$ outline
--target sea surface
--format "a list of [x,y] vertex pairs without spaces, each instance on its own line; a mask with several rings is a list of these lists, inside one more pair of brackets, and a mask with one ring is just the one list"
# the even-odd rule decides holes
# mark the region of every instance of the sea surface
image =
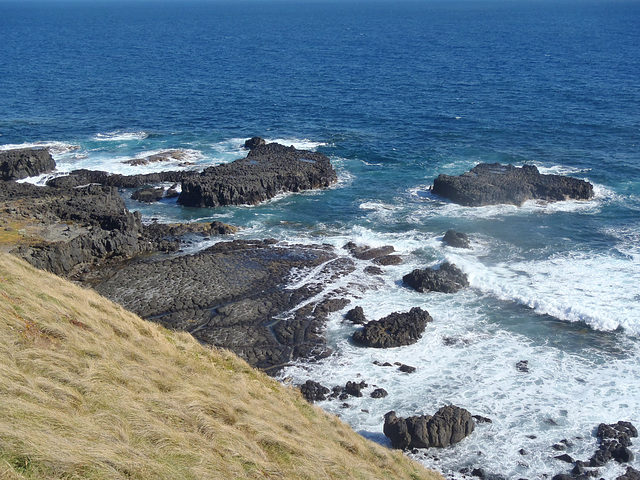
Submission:
[[[402,416],[432,413],[449,402],[491,419],[458,445],[442,450],[422,450],[412,457],[454,479],[465,466],[508,478],[538,479],[571,469],[551,446],[566,438],[571,457],[587,460],[596,448],[595,427],[601,422],[631,421],[640,428],[640,1],[455,0],[451,1],[215,1],[159,2],[0,0],[0,149],[38,145],[50,146],[60,174],[80,167],[130,173],[169,169],[198,169],[244,157],[243,141],[254,135],[328,154],[338,172],[339,182],[327,190],[280,196],[260,206],[210,209],[183,208],[168,200],[149,206],[127,199],[129,209],[142,211],[144,221],[222,221],[242,227],[239,238],[272,238],[297,243],[328,243],[340,248],[350,241],[369,246],[393,245],[406,261],[377,278],[364,274],[364,263],[340,283],[371,320],[419,305],[435,318],[416,345],[386,350],[359,348],[348,341],[356,327],[342,321],[343,311],[331,315],[326,333],[334,354],[319,363],[294,365],[283,372],[283,380],[299,383],[311,378],[331,387],[360,379],[390,392],[385,399],[358,398],[320,403],[367,437],[384,444],[383,414],[392,409]],[[535,164],[544,173],[566,174],[590,181],[597,192],[593,200],[473,208],[458,206],[431,194],[428,188],[439,173],[461,174],[480,162]],[[404,287],[400,278],[413,269],[437,265],[445,260],[457,264],[469,277],[471,287],[456,294],[421,294]],[[132,167],[121,161],[170,150],[182,150],[181,161]],[[472,238],[471,251],[443,246],[442,235],[452,227]],[[372,364],[376,361],[403,362],[418,368],[412,375]],[[612,480],[627,468],[612,461],[599,475]],[[635,440],[633,466],[640,469],[640,440]],[[515,368],[520,360],[528,360],[529,374]]]

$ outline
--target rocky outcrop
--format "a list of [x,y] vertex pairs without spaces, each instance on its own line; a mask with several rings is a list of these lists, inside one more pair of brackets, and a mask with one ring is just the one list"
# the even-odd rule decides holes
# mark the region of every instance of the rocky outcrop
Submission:
[[318,401],[322,401],[326,400],[327,396],[331,391],[330,389],[324,386],[319,383],[312,380],[308,380],[303,384],[299,388],[304,398],[308,401],[312,403]]
[[189,153],[183,150],[168,150],[158,153],[139,158],[135,158],[123,161],[121,163],[134,166],[144,166],[155,163],[174,161],[175,162],[180,162],[180,166],[186,166],[193,165],[193,163],[188,161],[189,157]]
[[414,307],[408,312],[401,313],[397,312],[391,314],[377,321],[371,321],[366,324],[362,330],[354,332],[353,337],[353,341],[364,346],[378,348],[388,348],[409,345],[417,342],[421,337],[426,327],[427,323],[433,321],[428,312],[418,307]]
[[606,424],[602,423],[598,427],[596,435],[600,440],[600,445],[598,449],[591,458],[589,463],[591,467],[599,467],[604,465],[611,459],[621,463],[631,462],[634,458],[633,454],[628,447],[632,445],[631,438],[638,436],[638,430],[629,422],[620,421],[615,424]]
[[475,428],[475,423],[471,415],[467,410],[453,405],[440,408],[433,416],[428,415],[414,416],[406,418],[398,417],[393,410],[385,414],[384,433],[391,441],[393,448],[403,449],[408,448],[416,448],[445,447],[459,442],[464,438],[472,433]]
[[432,193],[439,195],[459,204],[467,206],[476,206],[502,204],[522,205],[526,200],[558,201],[571,199],[584,200],[593,197],[593,187],[589,182],[566,176],[541,174],[535,165],[525,165],[520,168],[514,166],[496,163],[494,164],[480,164],[469,171],[459,176],[439,175],[434,181]]
[[244,146],[245,149],[249,150],[266,145],[266,141],[263,138],[259,137],[253,137],[245,141]]
[[469,286],[468,278],[466,274],[453,264],[446,262],[437,269],[428,268],[424,269],[416,269],[403,277],[403,282],[412,288],[420,292],[434,291],[445,293],[455,293],[461,289]]
[[71,188],[84,185],[93,184],[98,184],[106,186],[112,186],[120,188],[136,188],[163,183],[179,183],[184,179],[199,175],[199,172],[191,171],[172,171],[133,175],[110,174],[109,172],[83,169],[71,171],[68,175],[53,178],[47,181],[47,185],[56,188]]
[[323,293],[324,286],[312,280],[305,284],[287,287],[291,273],[302,268],[318,268],[320,273],[338,278],[354,270],[353,261],[343,256],[338,256],[331,246],[280,245],[272,241],[237,241],[221,242],[195,254],[174,257],[140,258],[115,267],[106,267],[83,280],[90,283],[101,294],[145,318],[160,323],[168,328],[188,331],[196,338],[204,343],[231,350],[254,366],[273,373],[294,360],[321,358],[329,353],[323,333],[328,313],[345,308],[339,294]]
[[470,241],[467,234],[450,229],[445,234],[442,242],[452,247],[458,248],[471,249]]
[[54,160],[47,149],[34,149],[27,148],[23,149],[19,149],[0,151],[0,179],[5,181],[18,180],[50,172],[55,169],[56,165]]
[[135,200],[147,203],[150,203],[158,201],[162,199],[164,195],[164,188],[147,187],[142,189],[137,190],[132,193],[131,198]]
[[627,467],[626,472],[622,475],[616,478],[616,480],[640,480],[640,471],[637,470],[632,467]]
[[196,234],[204,236],[221,235],[228,235],[236,233],[239,228],[219,221],[215,221],[210,223],[190,223],[186,224],[178,223],[171,223],[167,224],[161,223],[152,223],[144,227],[145,233],[152,238],[176,238],[191,234]]
[[253,146],[246,158],[229,163],[207,168],[199,175],[182,181],[182,190],[177,202],[185,206],[200,207],[214,207],[226,205],[254,205],[269,199],[283,192],[296,192],[327,187],[337,181],[337,176],[328,158],[322,154],[273,143]]
[[357,306],[345,313],[345,319],[355,324],[362,325],[367,323],[367,320],[364,314],[363,308],[361,306]]

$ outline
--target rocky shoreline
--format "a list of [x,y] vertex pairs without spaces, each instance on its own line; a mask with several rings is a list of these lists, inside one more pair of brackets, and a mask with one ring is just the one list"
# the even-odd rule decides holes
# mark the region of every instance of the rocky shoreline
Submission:
[[[46,150],[0,151],[0,227],[8,239],[3,247],[37,267],[78,281],[143,317],[172,329],[185,330],[205,344],[230,349],[254,366],[274,375],[290,362],[316,360],[331,354],[323,333],[329,313],[345,310],[349,302],[346,287],[327,290],[327,284],[351,274],[357,261],[371,261],[364,271],[372,275],[380,274],[384,266],[402,264],[402,259],[391,246],[373,248],[348,242],[342,252],[328,245],[294,245],[267,239],[221,241],[194,254],[181,253],[185,235],[220,236],[221,240],[237,232],[237,228],[220,222],[184,224],[143,224],[141,214],[127,210],[118,188],[136,188],[139,200],[153,202],[169,194],[159,184],[170,183],[180,205],[212,208],[224,205],[255,205],[280,193],[325,188],[338,181],[329,159],[321,154],[265,142],[257,137],[247,141],[248,157],[227,164],[196,171],[168,172],[128,176],[81,169],[49,180],[43,188],[15,180],[51,171],[56,164]],[[519,205],[530,199],[548,201],[591,198],[594,188],[586,182],[568,177],[541,175],[535,166],[481,165],[458,177],[441,175],[434,180],[433,193],[463,205],[476,206],[503,203]],[[474,431],[477,423],[489,421],[450,404],[432,415],[401,417],[390,411],[385,417],[385,432],[394,447],[406,449],[442,447],[458,442]],[[351,340],[362,348],[391,348],[418,342],[432,319],[427,311],[416,307],[407,312],[396,312],[377,320],[368,320],[357,306],[349,311],[345,318],[361,326]],[[579,462],[564,452],[557,460],[573,464],[572,472],[560,474],[553,479],[592,478],[607,461],[628,462],[634,457],[628,447],[638,431],[627,422],[597,427],[601,445],[591,459]],[[417,269],[403,276],[404,285],[426,294],[433,291],[452,294],[470,285],[466,276],[457,266],[445,262],[438,268]],[[311,379],[300,388],[308,400],[347,399],[367,392],[373,398],[384,398],[389,392],[360,380],[330,389]],[[465,233],[448,231],[442,241],[453,248],[473,248],[471,240]],[[502,478],[497,474],[484,472],[480,467],[460,473],[481,478]],[[640,473],[630,468],[619,480],[640,479]],[[411,374],[417,367],[396,364],[400,373]],[[516,367],[524,373],[528,368],[525,362]],[[163,159],[149,157],[146,161],[157,162]]]

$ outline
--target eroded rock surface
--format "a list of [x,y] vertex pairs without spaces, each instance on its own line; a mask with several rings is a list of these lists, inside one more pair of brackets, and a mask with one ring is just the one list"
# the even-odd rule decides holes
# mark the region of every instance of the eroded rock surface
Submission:
[[225,205],[254,205],[269,199],[283,192],[297,192],[310,189],[325,188],[337,181],[337,176],[328,158],[323,154],[284,146],[276,143],[266,144],[253,143],[246,158],[229,163],[207,168],[199,175],[182,181],[182,191],[177,202],[185,206],[202,207],[215,207]]
[[427,415],[407,417],[408,418],[398,417],[393,410],[385,414],[385,421],[383,429],[384,434],[390,439],[393,447],[398,449],[413,448],[445,447],[459,442],[474,431],[475,423],[470,413],[464,409],[453,405],[449,405],[439,409],[433,416]]
[[433,291],[445,293],[455,293],[461,289],[469,286],[468,276],[456,266],[448,262],[445,262],[437,269],[428,268],[424,269],[416,269],[403,277],[403,282],[412,288],[420,292],[424,292]]
[[354,342],[368,347],[381,348],[389,348],[412,344],[417,342],[421,337],[426,327],[427,323],[432,321],[432,318],[428,312],[418,307],[414,307],[408,312],[401,313],[397,312],[391,314],[379,320],[368,322],[361,330],[354,332],[353,337]]
[[25,148],[23,149],[17,149],[0,151],[0,180],[10,181],[11,180],[18,180],[33,176],[39,175],[43,173],[47,173],[55,169],[56,163],[47,149],[39,149]]
[[[312,271],[334,279],[351,272],[354,267],[352,261],[336,254],[332,247],[277,244],[271,241],[235,241],[219,243],[197,254],[166,258],[139,259],[122,267],[106,269],[94,283],[96,291],[143,317],[173,329],[185,330],[204,343],[230,349],[253,365],[272,373],[296,358],[316,359],[327,354],[328,349],[322,332],[329,312],[342,309],[345,304],[337,294],[323,294],[324,286],[313,281]],[[294,286],[288,286],[291,273],[297,273]],[[306,270],[311,276],[305,281]]]
[[519,168],[512,165],[495,164],[479,164],[468,172],[458,176],[453,176],[441,174],[434,181],[432,193],[439,195],[459,204],[467,206],[476,206],[502,204],[521,205],[528,200],[558,201],[571,199],[584,200],[593,197],[593,186],[588,182],[576,178],[558,175],[549,175],[541,174],[535,165],[525,165]]

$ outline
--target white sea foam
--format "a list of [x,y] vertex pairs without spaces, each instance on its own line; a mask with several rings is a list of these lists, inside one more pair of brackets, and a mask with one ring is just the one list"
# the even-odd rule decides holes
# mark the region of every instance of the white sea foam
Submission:
[[314,150],[321,146],[325,146],[327,144],[323,142],[314,141],[309,139],[289,138],[276,138],[274,139],[264,139],[269,143],[278,143],[282,145],[289,146],[293,146],[297,149],[304,150]]
[[132,132],[114,131],[107,133],[99,133],[94,136],[94,140],[99,141],[123,141],[142,140],[146,139],[150,135],[146,132],[142,131],[136,132]]
[[449,259],[464,270],[468,275],[472,287],[503,300],[513,301],[531,308],[540,314],[550,315],[561,320],[584,323],[597,330],[611,331],[621,327],[629,334],[640,335],[640,269],[636,261],[619,255],[571,252],[555,255],[545,261],[534,261],[510,262],[488,267],[468,256],[463,258],[457,255],[449,255]]
[[46,148],[54,158],[80,149],[80,146],[75,144],[57,141],[47,142],[35,142],[19,144],[10,144],[0,145],[0,150],[3,151],[16,149],[33,148]]

